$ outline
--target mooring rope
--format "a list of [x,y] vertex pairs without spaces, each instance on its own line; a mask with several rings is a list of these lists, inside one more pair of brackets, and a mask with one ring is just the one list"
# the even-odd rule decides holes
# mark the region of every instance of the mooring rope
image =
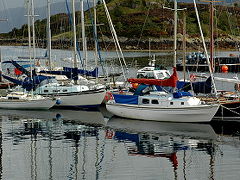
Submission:
[[221,104],[220,106],[223,108],[224,108],[230,111],[231,112],[236,114],[240,116],[240,113],[237,112],[231,109],[235,109],[240,108],[240,106],[236,108],[229,108]]

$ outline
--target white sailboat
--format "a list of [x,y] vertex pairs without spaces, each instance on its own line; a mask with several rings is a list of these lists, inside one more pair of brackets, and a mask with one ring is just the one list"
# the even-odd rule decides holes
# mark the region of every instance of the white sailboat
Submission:
[[129,95],[113,94],[113,99],[108,102],[106,106],[107,110],[115,115],[122,117],[134,119],[147,120],[157,121],[176,122],[209,122],[213,117],[219,108],[219,104],[207,104],[196,97],[192,97],[190,93],[180,92],[171,93],[167,93],[163,91],[157,91],[156,85],[161,87],[165,86],[169,86],[175,89],[176,85],[178,79],[176,69],[176,59],[177,43],[176,39],[177,35],[177,4],[176,0],[175,0],[174,5],[174,18],[175,22],[174,31],[174,64],[173,73],[170,78],[165,80],[147,79],[129,79],[128,81],[132,83],[136,83],[150,85],[146,88],[152,88],[147,91],[140,85],[133,95]]
[[[95,86],[89,86],[84,83],[83,84],[81,79],[73,83],[63,84],[59,83],[57,80],[53,79],[47,79],[42,82],[39,85],[35,90],[34,93],[39,95],[46,96],[56,96],[60,98],[60,101],[54,106],[59,107],[84,107],[88,108],[95,107],[99,106],[102,102],[105,96],[105,88],[106,87],[97,85]],[[74,45],[74,68],[78,68],[77,64],[76,35],[75,11],[75,2],[76,1],[72,0],[73,17]],[[51,42],[50,19],[50,1],[48,0],[48,32],[48,55],[48,59],[50,67],[51,70],[52,68],[51,57]]]
[[[15,91],[15,92],[8,93],[6,97],[0,97],[0,108],[9,109],[35,109],[44,110],[53,107],[56,102],[56,100],[54,99],[48,98],[38,95],[33,95],[33,92],[30,93],[22,92]],[[29,48],[30,58],[31,56],[31,44],[30,25],[30,16],[32,17],[33,35],[33,60],[35,56],[34,48],[35,48],[35,42],[34,36],[35,38],[34,25],[34,5],[33,0],[31,1],[32,2],[28,1],[28,17],[29,37]],[[30,12],[30,6],[31,8],[31,15]]]

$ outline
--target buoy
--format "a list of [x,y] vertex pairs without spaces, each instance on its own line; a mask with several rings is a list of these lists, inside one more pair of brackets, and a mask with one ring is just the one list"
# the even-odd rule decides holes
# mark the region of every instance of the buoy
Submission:
[[137,83],[132,83],[132,88],[137,89],[137,87],[140,85]]
[[221,68],[222,72],[227,72],[228,70],[228,66],[227,65],[223,65]]

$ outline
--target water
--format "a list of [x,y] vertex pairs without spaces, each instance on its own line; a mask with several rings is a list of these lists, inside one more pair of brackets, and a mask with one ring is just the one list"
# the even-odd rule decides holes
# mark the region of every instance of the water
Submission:
[[230,134],[223,125],[218,122],[212,125],[208,124],[170,123],[140,121],[110,117],[103,106],[99,111],[76,111],[68,110],[32,111],[0,110],[0,120],[1,134],[0,149],[1,153],[0,160],[0,179],[9,179],[13,180],[26,179],[34,179],[38,180],[47,179],[55,179],[59,180],[72,179],[165,179],[217,179],[230,179],[234,180],[239,178],[240,153],[239,149],[240,145],[240,128],[239,123],[234,123],[235,131]]
[[[84,179],[88,180],[97,179],[108,180],[117,179],[125,180],[134,179],[149,180],[162,179],[170,180],[174,179],[179,180],[203,180],[207,179],[218,180],[234,180],[239,179],[240,174],[239,170],[240,164],[240,122],[237,118],[232,122],[215,121],[210,124],[168,123],[132,120],[113,117],[102,106],[99,111],[67,110],[32,111],[0,110],[0,179],[19,180],[71,180]],[[3,59],[6,60],[22,55],[23,48],[9,47],[3,47]],[[56,59],[72,55],[70,51],[53,50]],[[146,53],[130,53],[129,51],[128,56],[138,58],[149,55]],[[219,74],[219,76],[231,77],[235,74],[229,73],[227,74]],[[227,84],[222,84],[223,88],[234,89]],[[131,69],[132,74],[137,69]],[[38,49],[41,53],[45,50]],[[221,83],[217,84],[220,88]]]

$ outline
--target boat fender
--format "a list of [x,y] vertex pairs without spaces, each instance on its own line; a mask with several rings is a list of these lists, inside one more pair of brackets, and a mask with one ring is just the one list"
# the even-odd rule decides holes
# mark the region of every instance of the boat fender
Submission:
[[59,99],[57,99],[56,102],[57,105],[60,105],[61,104],[61,100]]

